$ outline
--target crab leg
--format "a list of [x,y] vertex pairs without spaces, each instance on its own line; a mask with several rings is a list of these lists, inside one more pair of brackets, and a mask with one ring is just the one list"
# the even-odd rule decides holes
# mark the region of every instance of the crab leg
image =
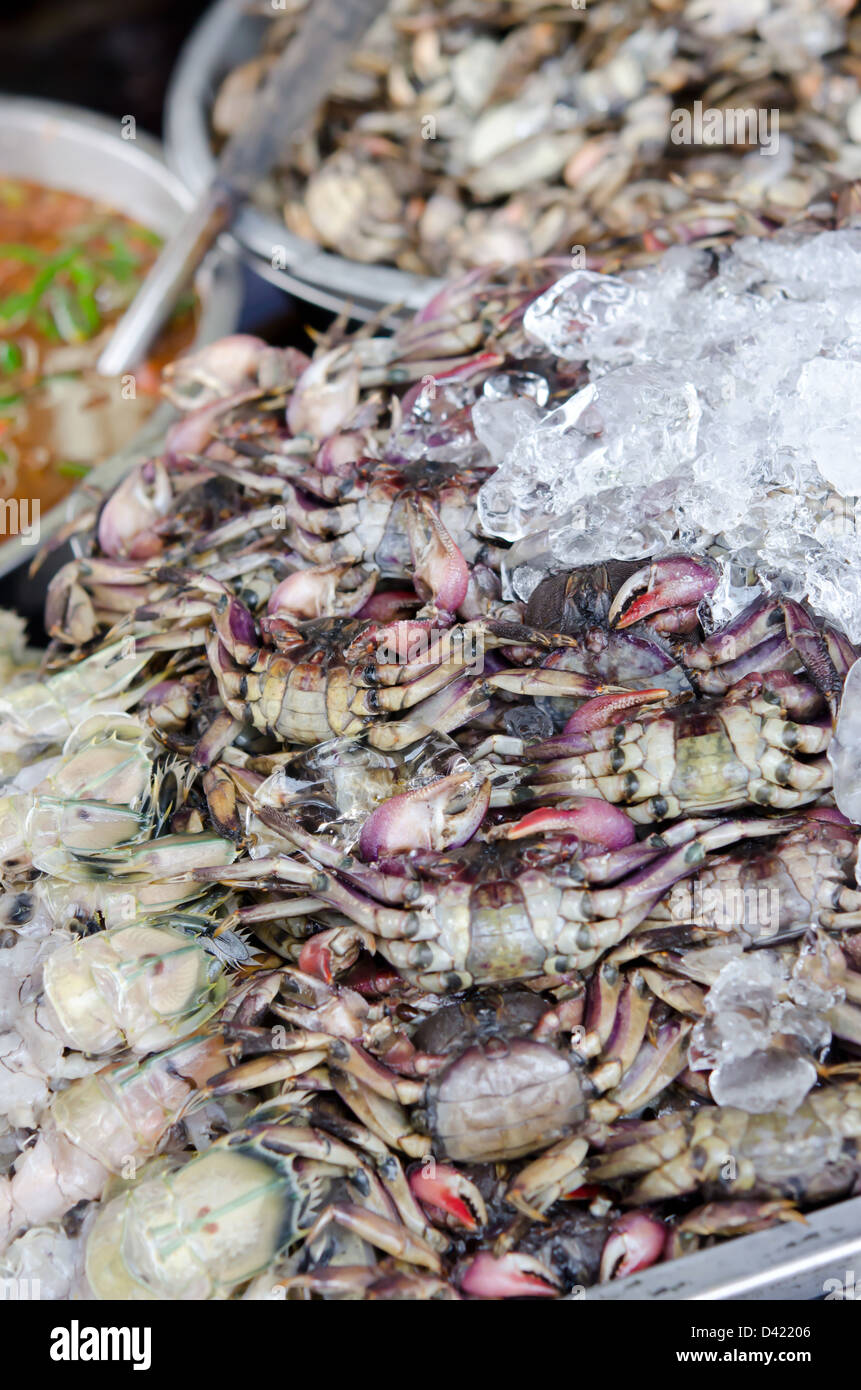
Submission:
[[544,1212],[568,1190],[577,1186],[582,1176],[581,1166],[589,1148],[588,1140],[575,1136],[558,1142],[522,1169],[506,1190],[505,1200],[533,1220],[542,1220]]
[[687,1065],[688,1040],[693,1024],[689,1021],[672,1021],[659,1028],[654,1041],[644,1040],[634,1061],[617,1086],[604,1097],[590,1106],[590,1117],[599,1122],[606,1122],[615,1118],[641,1109],[659,1096]]
[[334,1223],[358,1235],[369,1243],[393,1256],[419,1266],[439,1275],[444,1269],[439,1255],[422,1239],[401,1225],[368,1211],[363,1207],[346,1203],[332,1203],[325,1208],[307,1234],[306,1243],[310,1245],[328,1226]]

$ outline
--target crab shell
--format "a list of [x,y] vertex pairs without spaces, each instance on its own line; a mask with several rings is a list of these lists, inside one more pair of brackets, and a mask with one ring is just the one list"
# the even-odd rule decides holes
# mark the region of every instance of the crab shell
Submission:
[[[461,1163],[506,1161],[536,1152],[570,1133],[585,1119],[586,1107],[581,1068],[571,1054],[519,1034],[534,1027],[547,1008],[540,998],[525,991],[510,991],[485,997],[473,1015],[473,1005],[465,1000],[442,1009],[417,1030],[418,1045],[438,1052],[457,1047],[452,1059],[433,1075],[427,1086],[424,1116],[437,1156]],[[464,1032],[474,1034],[466,1047],[461,1047]]]

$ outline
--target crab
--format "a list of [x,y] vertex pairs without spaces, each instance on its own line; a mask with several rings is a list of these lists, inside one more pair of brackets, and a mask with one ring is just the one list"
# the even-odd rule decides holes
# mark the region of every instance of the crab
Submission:
[[845,1194],[857,1179],[861,1157],[861,1085],[854,1081],[830,1082],[811,1092],[794,1113],[751,1114],[733,1107],[697,1106],[656,1119],[609,1127],[598,1154],[589,1164],[590,1179],[622,1190],[624,1203],[638,1206],[698,1191],[714,1198],[792,1199],[798,1202],[815,1203]]
[[702,870],[696,882],[678,883],[642,924],[644,932],[674,923],[690,923],[706,931],[741,933],[746,945],[756,941],[774,944],[803,934],[814,921],[832,930],[850,930],[861,925],[861,893],[852,885],[858,849],[858,831],[837,809],[816,807],[799,812],[795,825],[768,846],[752,844],[711,860]]
[[744,677],[721,698],[659,700],[660,692],[644,691],[585,700],[568,720],[561,734],[536,744],[493,734],[472,750],[472,757],[523,758],[521,764],[501,762],[495,781],[493,801],[496,806],[533,799],[552,800],[586,793],[624,805],[639,824],[670,820],[682,815],[729,811],[750,805],[792,810],[815,801],[832,786],[832,766],[825,755],[833,733],[824,698],[806,680],[784,671]]
[[[608,966],[587,994],[575,988],[563,1002],[550,1006],[538,994],[522,988],[477,991],[445,1004],[408,992],[401,1001],[391,1000],[382,1013],[347,986],[330,986],[291,966],[280,971],[280,997],[272,1002],[272,1012],[294,1029],[278,1042],[261,1033],[250,1041],[262,1053],[210,1079],[206,1094],[220,1097],[279,1076],[279,1048],[289,1054],[291,1068],[308,1073],[300,1058],[307,1049],[313,1066],[324,1052],[326,1069],[315,1072],[314,1090],[330,1086],[350,1112],[386,1147],[423,1162],[409,1177],[414,1193],[473,1230],[485,1224],[485,1202],[469,1176],[469,1165],[523,1159],[506,1188],[506,1202],[534,1218],[574,1186],[589,1147],[590,1128],[638,1110],[658,1096],[685,1067],[690,1023],[668,1018],[635,971],[626,976]],[[408,1003],[420,1021],[406,1032],[397,1015]],[[301,1074],[290,1090],[302,1092]]]
[[[269,843],[277,851],[279,840],[303,852],[304,858],[274,852],[216,874],[221,882],[250,888],[291,886],[304,889],[312,903],[338,911],[363,932],[372,934],[385,958],[415,984],[435,992],[452,992],[476,984],[510,982],[586,969],[631,932],[675,882],[700,869],[710,852],[746,837],[776,834],[779,827],[773,820],[686,820],[636,843],[634,826],[627,814],[592,797],[574,798],[567,807],[541,808],[517,820],[489,824],[461,846],[445,851],[403,851],[402,825],[443,819],[449,802],[472,832],[479,818],[462,804],[462,786],[445,777],[373,811],[359,840],[372,862],[364,865],[324,836],[307,831],[289,811],[261,806],[255,812],[276,838]],[[479,811],[486,805],[486,789],[481,782],[469,792]],[[323,943],[312,941],[308,947],[320,961]],[[209,882],[217,871],[201,869],[198,878]]]
[[554,665],[625,684],[657,679],[671,682],[674,688],[689,688],[689,681],[675,654],[675,645],[670,639],[700,630],[700,617],[707,612],[708,598],[718,584],[718,566],[706,556],[673,554],[648,562],[612,560],[550,575],[538,584],[524,607],[523,623],[577,638],[577,645],[556,653]]
[[[438,1277],[443,1269],[440,1251],[447,1243],[427,1224],[405,1181],[398,1160],[357,1124],[336,1126],[334,1132],[308,1122],[307,1116],[288,1108],[273,1114],[272,1109],[252,1115],[244,1127],[220,1138],[192,1161],[162,1165],[102,1207],[87,1237],[86,1272],[91,1291],[100,1299],[161,1298],[188,1300],[225,1297],[271,1267],[282,1253],[298,1247],[308,1255],[345,1237],[395,1257],[406,1267]],[[268,1278],[270,1298],[284,1290],[283,1273],[276,1267]]]

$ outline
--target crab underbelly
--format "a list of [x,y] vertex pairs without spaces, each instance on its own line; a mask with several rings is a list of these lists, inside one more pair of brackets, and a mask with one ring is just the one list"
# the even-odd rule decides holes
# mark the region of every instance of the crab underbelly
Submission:
[[749,773],[737,756],[729,739],[721,730],[679,738],[676,743],[674,772],[670,784],[670,790],[684,807],[716,807],[727,808],[745,804]]
[[535,933],[522,893],[516,884],[504,881],[475,888],[471,894],[469,944],[466,967],[475,982],[491,983],[527,978],[541,973],[548,952]]

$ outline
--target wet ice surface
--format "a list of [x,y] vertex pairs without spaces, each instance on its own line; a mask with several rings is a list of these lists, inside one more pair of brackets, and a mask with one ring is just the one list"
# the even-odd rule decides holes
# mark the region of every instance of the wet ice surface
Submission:
[[481,489],[481,522],[488,532],[514,542],[514,589],[522,595],[545,569],[616,557],[634,558],[669,548],[721,545],[736,564],[717,603],[720,618],[739,610],[738,575],[753,565],[764,584],[810,601],[814,608],[861,641],[861,557],[855,493],[861,491],[861,442],[853,415],[861,384],[861,229],[803,235],[784,233],[772,239],[743,238],[717,260],[702,249],[675,247],[658,264],[614,278],[579,269],[558,282],[527,310],[526,329],[538,346],[589,367],[590,383],[548,412],[533,399],[478,401],[478,437],[501,467]]
[[710,1070],[709,1087],[717,1105],[738,1107],[751,1113],[794,1112],[817,1081],[816,1061],[823,1057],[831,1041],[831,1031],[825,1016],[843,992],[827,988],[827,981],[811,979],[808,960],[802,955],[792,970],[776,952],[758,951],[735,957],[723,966],[706,998],[706,1016],[693,1030],[689,1059],[692,1070]]

